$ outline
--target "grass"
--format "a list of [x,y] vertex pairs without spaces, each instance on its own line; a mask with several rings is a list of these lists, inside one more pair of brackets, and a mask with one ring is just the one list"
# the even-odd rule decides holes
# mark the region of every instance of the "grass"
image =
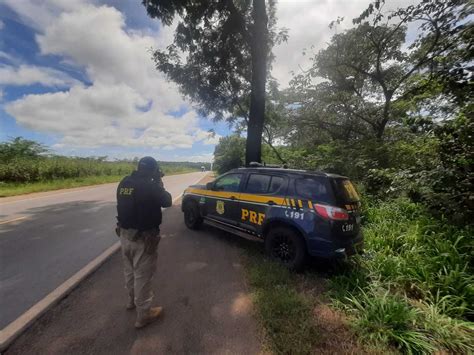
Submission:
[[309,354],[318,341],[317,329],[312,316],[313,305],[310,299],[296,290],[296,283],[292,274],[285,268],[280,265],[268,260],[260,253],[256,251],[248,251],[246,261],[246,270],[254,301],[258,313],[258,317],[265,331],[269,350],[277,354]]
[[[104,175],[102,176],[86,176],[78,178],[57,179],[46,181],[42,181],[27,183],[8,183],[0,182],[0,197],[6,197],[38,192],[52,191],[54,190],[79,187],[84,186],[89,186],[101,184],[119,182],[125,175]],[[177,168],[165,170],[165,175],[175,175],[188,173],[197,171],[197,170],[186,168]]]
[[[247,250],[246,270],[258,315],[266,335],[269,350],[276,354],[340,353],[396,353],[419,354],[441,353],[474,354],[474,280],[473,265],[474,246],[472,225],[462,228],[453,226],[447,221],[432,218],[421,206],[404,199],[382,202],[372,202],[365,205],[365,228],[366,254],[351,259],[329,275],[327,291],[311,292],[321,287],[320,270],[310,269],[299,275],[291,273],[281,266],[266,259],[260,251]],[[336,317],[323,318],[317,315],[317,306],[329,304],[336,315],[342,314],[343,319],[351,328],[340,336],[342,327],[337,327],[337,334],[325,334],[330,332]],[[338,350],[337,346],[354,333],[355,339],[347,344],[345,350]]]
[[365,210],[367,221],[365,226],[366,256],[353,259],[344,272],[331,280],[331,296],[335,306],[345,311],[353,320],[354,328],[361,339],[369,343],[390,346],[404,353],[423,353],[444,352],[466,354],[474,352],[474,327],[473,318],[474,292],[472,227],[461,228],[450,225],[449,221],[433,219],[418,205],[403,199],[372,203]]

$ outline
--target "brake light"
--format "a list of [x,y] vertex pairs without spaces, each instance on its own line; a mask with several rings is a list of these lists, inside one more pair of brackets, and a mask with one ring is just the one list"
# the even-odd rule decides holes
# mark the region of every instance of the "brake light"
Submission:
[[314,204],[314,208],[317,213],[322,217],[326,219],[335,220],[339,220],[343,221],[349,219],[349,215],[347,211],[341,208],[326,205],[318,204]]

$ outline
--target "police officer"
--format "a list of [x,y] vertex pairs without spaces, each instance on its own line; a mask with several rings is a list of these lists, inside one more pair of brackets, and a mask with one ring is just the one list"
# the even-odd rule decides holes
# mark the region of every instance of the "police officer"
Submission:
[[137,308],[136,328],[141,328],[157,319],[162,311],[162,307],[151,307],[153,295],[151,282],[156,269],[158,244],[160,240],[159,229],[162,219],[161,207],[171,207],[172,201],[171,195],[164,189],[157,163],[153,157],[145,157],[139,160],[137,170],[122,180],[117,189],[117,206],[118,218],[117,233],[120,237],[126,285],[128,291],[129,299],[126,308],[130,310]]

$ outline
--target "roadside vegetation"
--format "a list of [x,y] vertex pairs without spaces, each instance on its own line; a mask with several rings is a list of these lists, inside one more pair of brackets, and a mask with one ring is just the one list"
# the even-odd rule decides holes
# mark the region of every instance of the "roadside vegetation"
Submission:
[[422,205],[414,203],[405,198],[386,201],[370,201],[365,203],[365,237],[367,254],[351,260],[340,273],[331,278],[329,292],[336,307],[347,312],[359,336],[368,343],[392,346],[405,353],[431,353],[442,350],[452,353],[468,354],[474,352],[474,286],[474,279],[472,259],[474,228],[468,225],[464,227],[454,226],[445,219],[438,219],[430,216]]
[[314,302],[308,296],[297,291],[297,282],[294,277],[287,269],[276,263],[266,259],[257,250],[248,249],[246,260],[247,277],[253,292],[253,300],[258,312],[258,317],[264,327],[267,340],[267,345],[270,351],[281,354],[304,353],[310,353],[317,344],[319,340],[318,330],[311,316]]
[[[133,171],[136,167],[138,159],[132,160],[108,161],[106,157],[68,157],[49,154],[48,148],[36,142],[18,137],[6,142],[0,143],[0,183],[0,197],[12,196],[27,193],[53,190],[106,183],[116,182]],[[203,165],[209,170],[209,163],[177,162],[160,162],[160,168],[167,175],[171,175],[199,171]]]
[[[339,30],[343,19],[338,19],[329,26],[335,32],[327,46],[316,53],[310,47],[302,54],[311,56],[311,67],[295,75],[288,90],[279,90],[277,86],[267,85],[267,100],[262,157],[263,162],[302,169],[327,171],[351,177],[362,194],[365,253],[335,267],[323,261],[299,275],[286,273],[253,251],[249,252],[248,270],[251,289],[271,348],[276,353],[321,353],[326,321],[321,321],[321,303],[340,315],[340,327],[356,337],[358,345],[377,353],[446,353],[469,354],[474,352],[474,171],[474,146],[472,40],[473,36],[472,5],[467,1],[425,0],[415,5],[392,11],[385,11],[383,0],[374,2],[354,21],[351,29]],[[234,135],[222,138],[215,150],[215,167],[219,174],[244,163],[246,142],[243,136],[247,122],[240,105],[234,112],[243,116]],[[332,352],[361,353],[360,349],[338,350],[335,343]],[[416,39],[407,35],[407,28],[418,28]],[[311,291],[322,287],[323,291],[315,293]]]

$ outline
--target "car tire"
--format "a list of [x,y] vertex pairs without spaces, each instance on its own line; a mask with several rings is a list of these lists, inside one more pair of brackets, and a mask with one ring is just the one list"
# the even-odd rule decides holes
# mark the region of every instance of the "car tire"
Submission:
[[304,241],[296,231],[287,227],[275,227],[268,232],[265,238],[265,251],[270,258],[282,264],[289,269],[295,271],[301,271],[306,263],[307,257],[307,249]]
[[197,204],[193,202],[189,202],[187,203],[186,203],[183,210],[184,214],[184,221],[186,226],[190,229],[195,230],[200,228],[202,224],[203,220],[200,214],[199,208]]

